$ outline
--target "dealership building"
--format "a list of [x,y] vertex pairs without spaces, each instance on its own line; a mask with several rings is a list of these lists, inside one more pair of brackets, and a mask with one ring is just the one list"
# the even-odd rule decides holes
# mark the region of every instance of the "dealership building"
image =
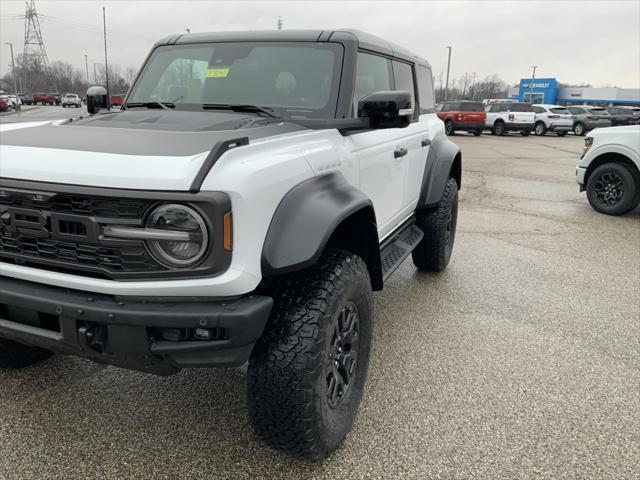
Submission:
[[531,79],[521,79],[517,87],[510,88],[508,92],[508,98],[524,102],[538,103],[568,105],[573,104],[585,104],[609,106],[618,105],[640,105],[640,89],[622,88],[560,87],[556,78],[541,78]]

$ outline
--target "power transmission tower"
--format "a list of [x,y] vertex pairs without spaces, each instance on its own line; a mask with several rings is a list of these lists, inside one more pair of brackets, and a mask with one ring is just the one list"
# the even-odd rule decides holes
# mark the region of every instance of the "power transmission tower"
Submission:
[[[47,77],[49,77],[49,63],[42,35],[37,11],[35,5],[35,0],[26,1],[25,22],[25,30],[23,53],[23,75],[24,79],[23,84],[26,88],[27,84],[27,74],[29,59],[32,58],[36,60],[34,63],[41,63]],[[57,89],[54,83],[54,89]],[[39,62],[37,60],[39,57]]]

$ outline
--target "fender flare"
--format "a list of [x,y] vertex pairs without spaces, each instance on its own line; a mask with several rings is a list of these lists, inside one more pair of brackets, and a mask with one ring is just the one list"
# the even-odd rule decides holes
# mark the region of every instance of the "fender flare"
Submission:
[[364,208],[373,208],[372,201],[361,191],[349,183],[341,173],[333,172],[306,180],[295,186],[284,196],[276,209],[268,229],[263,247],[261,263],[263,276],[271,276],[290,272],[306,268],[317,262],[333,233],[344,219]]
[[462,171],[461,166],[462,157],[460,148],[445,135],[440,135],[434,139],[429,149],[425,169],[423,175],[421,190],[417,206],[418,209],[430,208],[438,203],[442,196],[447,181],[450,176],[454,177],[458,184],[458,189],[461,189],[461,175]]

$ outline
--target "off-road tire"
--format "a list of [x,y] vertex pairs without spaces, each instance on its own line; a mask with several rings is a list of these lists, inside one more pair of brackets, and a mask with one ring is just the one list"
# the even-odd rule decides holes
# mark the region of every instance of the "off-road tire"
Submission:
[[542,122],[536,122],[534,131],[536,136],[545,136],[547,132],[547,130],[546,125]]
[[448,135],[453,135],[455,132],[452,121],[451,120],[447,120],[445,123],[445,134]]
[[[640,175],[621,163],[607,163],[599,166],[589,175],[586,186],[587,198],[592,208],[601,213],[609,215],[622,215],[634,209],[640,201]],[[610,201],[613,203],[603,201],[601,196],[609,184],[620,184],[621,188],[621,194],[618,199]]]
[[[248,398],[249,416],[256,432],[271,447],[291,454],[316,460],[322,459],[338,448],[351,429],[356,416],[365,383],[370,352],[373,311],[371,283],[367,267],[360,257],[342,250],[330,250],[310,269],[280,279],[274,287],[274,306],[264,334],[257,344],[249,361],[248,374]],[[356,360],[353,374],[340,403],[331,407],[328,382],[335,358],[336,327],[340,314],[348,306],[357,310],[359,329],[351,338],[357,338]]]
[[587,132],[587,130],[584,124],[579,122],[574,125],[573,130],[574,134],[580,136],[584,136]]
[[527,137],[530,136],[531,132],[531,130],[524,130],[520,131],[520,133],[523,137]]
[[503,122],[500,121],[495,123],[493,131],[494,131],[495,135],[500,136],[501,136],[505,135],[506,131],[506,130],[505,126]]
[[416,224],[424,233],[424,237],[412,253],[413,264],[421,271],[438,272],[443,271],[449,263],[455,238],[458,208],[458,186],[455,178],[449,178],[445,186],[444,192],[438,205],[429,211],[417,212],[416,217]]
[[23,345],[19,343],[6,339],[0,338],[0,368],[4,368],[19,369],[27,367],[47,358],[53,354],[52,352],[41,348]]
[[483,130],[479,128],[473,131],[473,135],[477,137],[482,135],[483,131]]

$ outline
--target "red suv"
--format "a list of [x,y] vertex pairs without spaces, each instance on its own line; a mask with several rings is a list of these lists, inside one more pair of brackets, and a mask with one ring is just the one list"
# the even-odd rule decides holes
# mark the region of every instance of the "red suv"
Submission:
[[466,101],[462,101],[448,101],[441,103],[436,106],[436,112],[438,116],[445,124],[445,131],[447,135],[451,135],[458,130],[470,132],[477,136],[481,135],[485,127],[486,114],[482,102]]

